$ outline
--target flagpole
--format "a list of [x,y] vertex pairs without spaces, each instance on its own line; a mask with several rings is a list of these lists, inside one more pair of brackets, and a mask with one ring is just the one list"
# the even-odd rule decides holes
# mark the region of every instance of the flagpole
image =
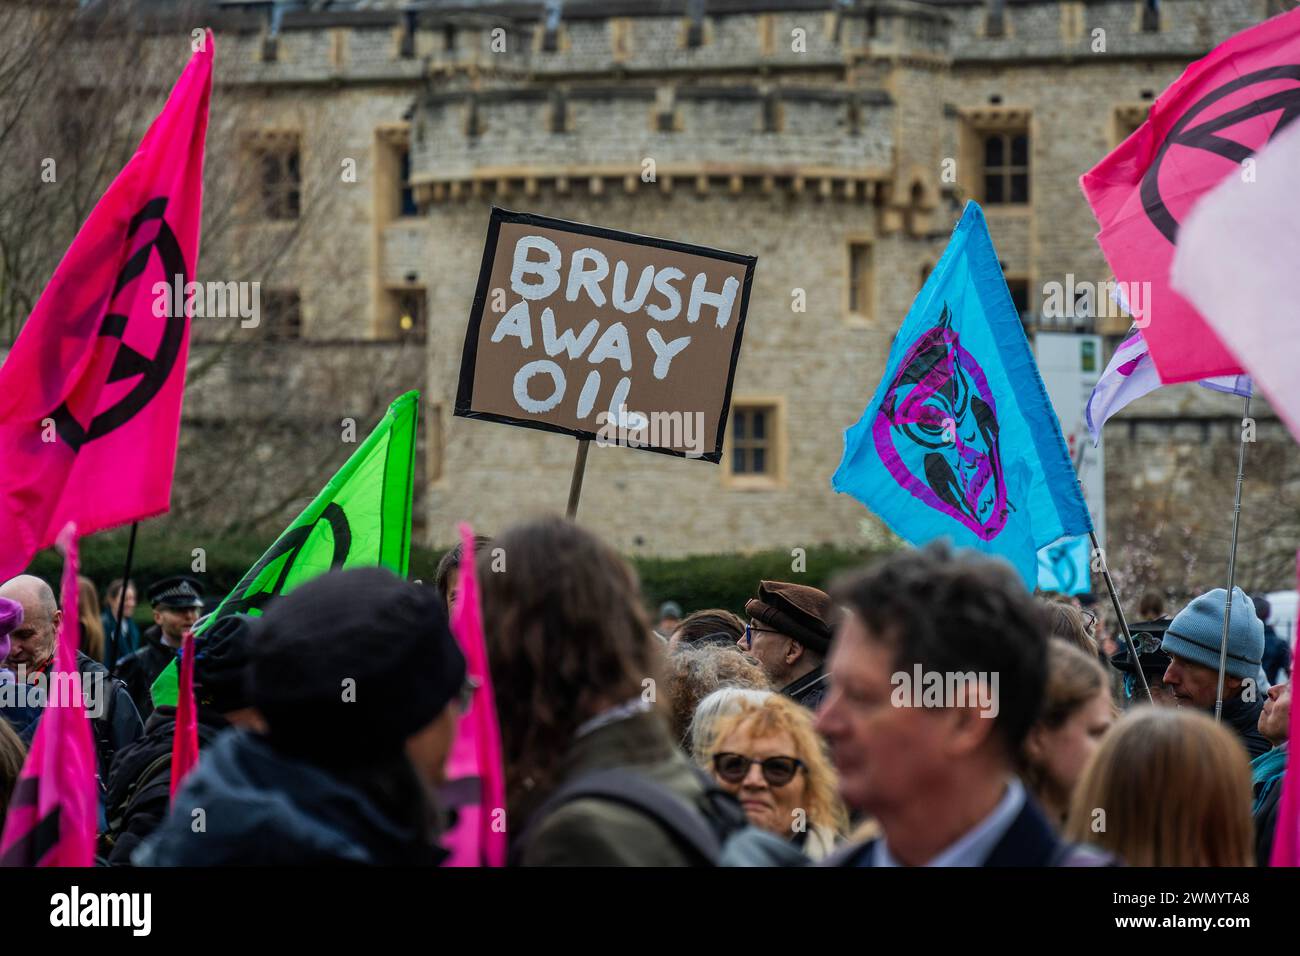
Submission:
[[116,663],[117,655],[117,642],[123,618],[126,595],[129,584],[133,561],[133,556],[138,526],[138,522],[133,522],[131,526],[119,600],[113,628],[106,650],[105,666],[111,671]]
[[[1129,659],[1135,668],[1149,701],[1154,704],[1154,700],[1144,672],[1143,673],[1136,649],[1107,564],[1104,552],[1101,548],[1094,529],[1088,533],[1095,553],[1102,557],[1102,574],[1128,648]],[[1086,452],[1086,444],[1080,440],[1078,454],[1074,466],[1077,475]]]
[[1236,481],[1230,552],[1228,566],[1228,581],[1226,594],[1218,672],[1215,718],[1216,722],[1221,722],[1226,669],[1226,663],[1231,609],[1235,579],[1235,559],[1237,548],[1246,445],[1245,420],[1249,419],[1251,395],[1249,391],[1245,397],[1241,438],[1239,446],[1239,460]]
[[1145,674],[1142,670],[1140,660],[1110,573],[1104,552],[1100,546],[1095,530],[1090,530],[1089,534],[1094,550],[1094,554],[1101,557],[1102,564],[1101,571],[1128,649],[1129,659],[1137,673],[1149,701],[1154,705],[1154,700]]
[[574,520],[575,518],[584,477],[587,458],[590,444],[590,440],[580,439],[578,445],[570,488],[566,516],[570,520]]

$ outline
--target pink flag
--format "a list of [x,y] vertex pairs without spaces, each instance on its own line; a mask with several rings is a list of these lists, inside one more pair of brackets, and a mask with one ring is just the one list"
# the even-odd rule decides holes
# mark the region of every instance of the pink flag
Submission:
[[81,677],[77,664],[79,634],[76,527],[70,523],[57,538],[65,557],[61,599],[63,614],[47,692],[47,701],[25,763],[13,791],[0,844],[0,866],[93,866],[97,819],[96,756],[89,719],[84,710]]
[[1259,152],[1251,181],[1231,177],[1204,197],[1187,221],[1174,259],[1171,280],[1175,288],[1197,307],[1218,336],[1242,362],[1294,436],[1300,441],[1300,319],[1294,305],[1297,299],[1296,263],[1300,260],[1300,195],[1294,178],[1300,166],[1300,127],[1297,123]]
[[74,521],[83,535],[168,510],[188,352],[189,322],[184,285],[195,280],[199,242],[203,163],[214,41],[208,32],[136,152],[98,202],[61,261],[0,370],[0,580],[22,571],[38,549],[50,545],[65,522]]
[[1242,373],[1241,365],[1191,305],[1170,287],[1169,270],[1182,225],[1197,200],[1226,177],[1250,175],[1249,158],[1300,113],[1300,10],[1293,10],[1236,35],[1193,64],[1153,103],[1147,121],[1081,179],[1081,186],[1102,229],[1097,239],[1116,278],[1123,284],[1162,381],[1168,383]]
[[457,823],[444,837],[443,844],[451,853],[446,866],[504,866],[506,859],[505,792],[499,728],[487,658],[475,564],[474,534],[467,523],[459,524],[462,546],[457,597],[451,620],[452,629],[466,660],[468,677],[477,687],[468,712],[462,716],[448,761],[446,792],[457,805]]
[[179,684],[174,732],[169,795],[173,800],[185,778],[198,762],[199,746],[193,679],[195,658],[194,638],[191,632],[186,631],[183,637]]

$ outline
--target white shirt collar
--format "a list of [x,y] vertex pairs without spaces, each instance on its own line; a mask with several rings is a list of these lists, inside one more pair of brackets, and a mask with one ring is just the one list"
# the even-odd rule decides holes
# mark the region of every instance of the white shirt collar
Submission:
[[[1021,811],[1025,803],[1025,791],[1022,783],[1013,776],[1008,783],[1006,792],[992,811],[981,822],[935,856],[924,865],[928,867],[975,867],[982,866]],[[889,851],[886,838],[882,836],[873,846],[873,865],[879,867],[901,867]]]

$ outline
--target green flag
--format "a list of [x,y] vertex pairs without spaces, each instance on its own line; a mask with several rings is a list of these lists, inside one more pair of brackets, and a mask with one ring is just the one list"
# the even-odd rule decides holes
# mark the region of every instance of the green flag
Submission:
[[[217,619],[237,612],[259,617],[271,602],[306,581],[332,569],[381,565],[405,577],[409,561],[414,469],[419,393],[413,390],[395,400],[377,426],[316,497],[254,565],[214,611],[193,631],[198,636]],[[155,704],[173,704],[178,693],[175,662],[164,670],[150,690]]]

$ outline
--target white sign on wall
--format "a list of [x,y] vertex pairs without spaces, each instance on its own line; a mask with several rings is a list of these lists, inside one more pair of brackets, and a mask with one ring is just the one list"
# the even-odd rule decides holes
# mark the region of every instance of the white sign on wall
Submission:
[[1099,543],[1105,549],[1106,537],[1105,512],[1105,473],[1104,440],[1094,448],[1086,425],[1085,410],[1087,402],[1104,368],[1102,342],[1099,335],[1041,332],[1035,336],[1035,351],[1040,373],[1050,400],[1057,415],[1081,484],[1085,500],[1090,510]]

